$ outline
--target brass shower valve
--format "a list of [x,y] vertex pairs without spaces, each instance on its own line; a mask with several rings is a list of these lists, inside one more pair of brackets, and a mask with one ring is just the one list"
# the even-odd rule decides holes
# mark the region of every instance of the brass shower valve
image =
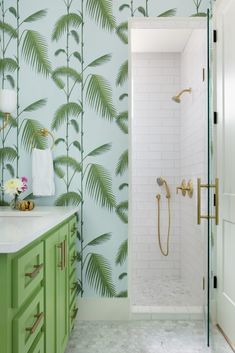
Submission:
[[192,198],[193,194],[193,184],[192,180],[189,180],[187,184],[185,180],[186,179],[184,179],[179,187],[176,188],[177,195],[178,194],[180,189],[181,191],[183,196],[186,196],[187,192],[190,198]]

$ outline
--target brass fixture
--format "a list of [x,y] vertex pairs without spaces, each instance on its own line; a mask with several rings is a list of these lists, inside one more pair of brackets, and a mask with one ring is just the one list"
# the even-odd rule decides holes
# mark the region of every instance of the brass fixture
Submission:
[[171,218],[170,199],[171,196],[169,187],[166,181],[163,177],[160,177],[156,179],[159,186],[163,186],[164,184],[166,191],[166,195],[168,207],[168,223],[167,242],[167,246],[165,252],[162,246],[161,238],[161,234],[160,229],[161,228],[160,223],[160,207],[161,195],[159,194],[156,195],[157,205],[157,220],[158,242],[160,250],[163,256],[168,256],[169,254],[169,244],[170,238]]
[[159,186],[163,186],[164,184],[166,191],[166,198],[170,198],[171,197],[169,187],[166,181],[163,177],[159,177],[158,179],[157,177],[157,182]]
[[43,268],[44,265],[42,264],[38,265],[34,265],[34,270],[32,272],[26,273],[25,272],[25,276],[32,278],[35,278],[40,272]]
[[188,88],[181,91],[181,92],[176,95],[172,97],[172,100],[177,103],[181,103],[181,96],[185,93],[192,93],[192,88]]
[[36,330],[40,323],[44,317],[44,313],[42,312],[36,315],[33,316],[36,318],[35,324],[34,322],[33,326],[29,327],[24,330],[29,331],[30,334],[33,334]]
[[[197,211],[197,223],[200,224],[201,224],[201,219],[215,219],[215,224],[218,225],[219,223],[219,180],[217,177],[215,180],[215,184],[201,184],[201,180],[199,177],[197,180],[197,200],[198,204]],[[207,188],[207,189],[211,188],[215,188],[215,215],[201,215],[201,189],[203,188]]]
[[190,198],[192,198],[193,194],[193,183],[191,179],[190,179],[187,184],[184,178],[181,184],[182,185],[176,188],[177,195],[178,194],[180,189],[181,191],[183,196],[186,196],[187,192]]
[[[36,134],[38,134],[44,137],[46,137],[50,136],[52,139],[51,151],[54,148],[55,144],[55,139],[53,134],[46,128],[43,128],[41,129],[36,132],[35,132],[33,136]],[[35,147],[32,143],[32,147],[34,148]]]

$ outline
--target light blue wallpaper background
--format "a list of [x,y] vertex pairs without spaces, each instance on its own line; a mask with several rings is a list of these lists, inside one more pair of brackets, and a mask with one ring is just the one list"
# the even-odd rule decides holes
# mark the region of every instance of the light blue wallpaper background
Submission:
[[[121,266],[115,264],[116,255],[120,246],[127,238],[127,225],[123,223],[114,211],[110,212],[96,204],[86,192],[84,200],[84,238],[86,242],[93,239],[100,234],[111,233],[112,237],[109,241],[97,246],[97,252],[104,255],[110,265],[112,280],[115,286],[116,294],[127,290],[127,276],[120,280],[119,278],[120,273],[127,272],[127,260]],[[116,176],[115,171],[119,157],[128,145],[128,136],[121,131],[114,120],[110,122],[101,117],[86,104],[84,122],[84,147],[85,153],[108,142],[112,144],[111,150],[99,156],[93,157],[95,162],[100,164],[108,170],[112,178],[112,188],[118,204],[128,198],[128,189],[119,190],[119,185],[128,181],[127,171],[121,176]],[[116,87],[116,78],[120,66],[128,57],[128,47],[116,35],[115,31],[111,32],[101,29],[86,12],[84,22],[84,51],[85,61],[89,62],[102,55],[109,53],[113,55],[111,60],[91,71],[103,75],[111,85],[112,89],[113,102],[117,113],[127,110],[128,104],[127,99],[120,101],[119,96],[128,90],[127,82],[121,87]],[[50,77],[46,78],[37,74],[22,62],[20,72],[20,106],[26,106],[33,101],[43,98],[47,98],[47,105],[39,110],[28,114],[31,118],[39,120],[43,126],[50,128],[52,119],[57,108],[64,100],[63,94],[55,85]],[[52,42],[51,37],[54,25],[57,19],[66,12],[63,0],[42,0],[38,1],[20,0],[20,10],[22,18],[41,9],[48,9],[47,16],[39,21],[27,24],[29,28],[38,30],[46,39],[48,46],[48,55],[54,69],[60,65],[65,65],[62,56],[55,57],[54,54],[59,46],[56,42]],[[149,16],[156,16],[165,11],[173,8],[177,9],[176,16],[190,16],[196,12],[194,0],[149,0]],[[130,4],[130,0],[112,0],[113,10],[117,25],[127,20],[130,16],[130,11],[126,8],[119,12],[119,7],[124,3]],[[25,175],[31,178],[31,157],[21,146],[20,151],[19,176]],[[98,292],[84,281],[84,296],[89,297],[99,296]],[[42,198],[37,200],[37,204],[48,205],[54,205],[55,198]],[[64,192],[62,181],[56,178],[56,190],[57,196]],[[8,142],[9,146],[14,144],[16,136],[14,128],[9,135]],[[209,5],[209,0],[202,0],[199,12],[205,12]],[[53,151],[55,157],[64,153],[60,143]],[[75,190],[80,182],[80,175],[73,180],[71,188]],[[74,0],[72,7],[74,12],[80,9],[80,0]],[[145,0],[134,0],[134,7],[145,6]],[[73,93],[73,100],[77,102],[80,96],[79,87]],[[5,0],[5,6],[15,6],[16,0]],[[64,134],[63,127],[54,133],[56,138]],[[71,41],[70,49],[78,50],[77,45]],[[79,156],[75,148],[71,154],[75,159]],[[15,48],[13,44],[8,51],[14,55]],[[73,66],[79,70],[79,64],[74,61]],[[77,138],[77,133],[71,130],[72,137]],[[135,12],[137,16],[142,16],[139,12]],[[10,176],[6,172],[5,179]],[[64,43],[63,37],[59,43]]]

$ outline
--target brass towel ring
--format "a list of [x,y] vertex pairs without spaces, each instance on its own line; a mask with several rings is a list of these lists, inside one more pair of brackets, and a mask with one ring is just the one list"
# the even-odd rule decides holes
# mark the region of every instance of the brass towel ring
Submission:
[[[55,139],[53,134],[46,128],[43,128],[39,130],[32,135],[35,136],[35,134],[40,134],[42,136],[46,137],[50,136],[52,139],[51,151],[54,147],[55,145]],[[32,148],[36,148],[35,147],[32,143]]]

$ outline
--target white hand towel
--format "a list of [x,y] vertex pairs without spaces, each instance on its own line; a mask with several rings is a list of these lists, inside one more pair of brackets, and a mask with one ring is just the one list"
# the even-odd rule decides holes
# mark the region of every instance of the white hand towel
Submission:
[[51,149],[42,150],[34,148],[32,152],[32,188],[34,196],[51,196],[55,194],[54,171],[53,165],[53,161]]

